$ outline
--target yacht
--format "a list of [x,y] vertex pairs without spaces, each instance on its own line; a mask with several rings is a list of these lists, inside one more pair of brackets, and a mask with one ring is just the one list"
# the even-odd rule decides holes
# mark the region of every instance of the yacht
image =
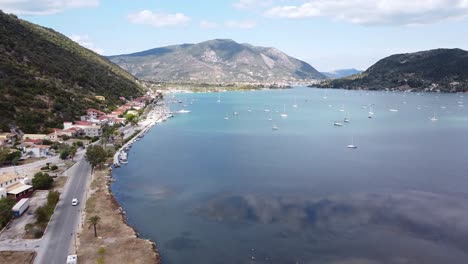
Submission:
[[279,130],[279,127],[275,125],[272,126],[272,130],[276,131],[274,130]]
[[186,113],[190,113],[191,111],[183,109],[181,110],[179,110],[178,113],[185,114]]
[[394,108],[389,109],[390,112],[398,112],[398,109]]

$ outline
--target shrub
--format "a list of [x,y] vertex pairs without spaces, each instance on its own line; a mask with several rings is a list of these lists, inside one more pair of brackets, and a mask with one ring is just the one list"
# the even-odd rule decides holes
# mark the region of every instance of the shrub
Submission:
[[54,165],[50,167],[50,170],[54,171],[58,169],[59,168],[55,165]]
[[35,174],[33,179],[32,180],[32,186],[36,189],[43,190],[47,190],[51,188],[53,184],[53,178],[48,174],[43,172],[39,172]]

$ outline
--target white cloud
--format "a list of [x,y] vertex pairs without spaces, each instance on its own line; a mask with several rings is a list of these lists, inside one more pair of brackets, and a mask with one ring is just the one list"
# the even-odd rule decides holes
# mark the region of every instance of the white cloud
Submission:
[[233,21],[227,21],[224,23],[225,27],[231,28],[244,29],[250,29],[255,27],[257,22],[248,20],[244,21],[237,21],[231,20]]
[[88,35],[73,35],[69,37],[71,38],[70,39],[76,42],[82,46],[91,50],[97,53],[102,55],[104,51],[104,50],[97,47],[95,45],[91,40]]
[[155,27],[159,27],[174,26],[183,25],[187,24],[190,20],[190,18],[182,13],[169,14],[157,12],[153,12],[149,10],[142,10],[142,11],[128,15],[128,18],[131,23],[138,24],[142,24],[149,25]]
[[59,13],[64,11],[68,9],[88,7],[96,7],[100,5],[100,0],[0,0],[0,9],[7,13],[12,13],[22,15],[47,15]]
[[300,18],[321,17],[328,17],[349,22],[356,24],[373,25],[377,24],[390,25],[409,25],[435,23],[444,20],[455,18],[460,18],[468,16],[468,0],[313,0],[301,5],[296,5],[276,6],[266,11],[265,15],[269,17],[290,18],[296,19]]
[[241,9],[245,9],[254,8],[259,6],[263,6],[263,7],[271,5],[273,2],[273,0],[238,0],[232,5],[236,8]]
[[206,29],[210,29],[217,28],[218,26],[218,24],[216,23],[205,20],[202,20],[200,23],[200,27]]

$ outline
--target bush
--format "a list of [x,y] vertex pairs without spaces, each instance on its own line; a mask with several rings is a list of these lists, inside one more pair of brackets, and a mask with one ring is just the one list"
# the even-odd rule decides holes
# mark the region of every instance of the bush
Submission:
[[54,165],[50,167],[50,170],[53,171],[57,170],[59,168],[55,165]]
[[35,238],[37,239],[42,237],[44,233],[41,229],[35,229],[33,233],[34,238]]
[[53,179],[49,174],[42,172],[37,172],[32,180],[32,185],[34,188],[35,189],[43,190],[47,190],[51,188],[53,184]]
[[45,167],[41,167],[40,170],[47,170],[51,169],[47,166],[43,166]]
[[8,198],[1,198],[0,201],[0,229],[1,229],[10,221],[13,216],[13,214],[12,209],[16,202],[12,199]]

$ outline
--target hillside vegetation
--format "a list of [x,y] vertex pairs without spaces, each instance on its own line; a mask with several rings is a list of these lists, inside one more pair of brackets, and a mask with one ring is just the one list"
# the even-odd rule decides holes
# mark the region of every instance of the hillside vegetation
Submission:
[[[13,15],[9,15],[0,11],[0,110],[0,129],[5,131],[15,125],[25,132],[31,133],[38,132],[47,132],[50,127],[61,127],[62,120],[71,120],[84,113],[86,108],[91,107],[103,109],[118,104],[120,96],[129,97],[138,95],[143,91],[134,77],[109,61],[105,58],[79,45],[65,36],[51,29],[42,27],[20,19]],[[101,102],[95,99],[96,94],[106,97],[106,102]]]
[[364,72],[359,74],[344,78],[325,81],[319,86],[333,88],[359,89],[380,90],[386,89],[401,90],[430,91],[453,92],[468,92],[468,52],[460,49],[438,49],[413,53],[392,55],[379,61]]

